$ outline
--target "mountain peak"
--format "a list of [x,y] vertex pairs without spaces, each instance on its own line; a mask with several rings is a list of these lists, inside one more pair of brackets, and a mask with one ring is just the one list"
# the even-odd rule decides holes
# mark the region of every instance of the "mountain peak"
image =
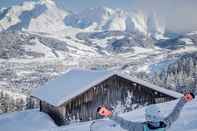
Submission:
[[62,10],[57,7],[54,1],[50,0],[42,0],[38,1],[26,1],[19,5],[16,5],[11,7],[7,10],[1,11],[0,16],[0,31],[7,30],[17,31],[24,30],[36,32],[40,32],[51,33],[59,30],[63,30],[65,28],[64,21],[65,16],[69,14],[68,12]]
[[56,5],[55,1],[51,0],[41,0],[40,2],[48,7],[55,6],[56,6]]
[[113,12],[113,9],[103,6],[99,6],[97,7],[84,9],[87,10],[98,11],[102,12],[106,12],[110,13]]

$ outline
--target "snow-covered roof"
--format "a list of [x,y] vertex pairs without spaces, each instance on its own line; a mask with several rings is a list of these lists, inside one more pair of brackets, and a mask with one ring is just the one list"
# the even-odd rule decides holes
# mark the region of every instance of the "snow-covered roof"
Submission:
[[120,74],[116,74],[119,76],[134,82],[145,86],[149,88],[162,93],[173,97],[175,98],[179,98],[183,96],[184,95],[175,91],[169,90],[163,87],[160,87],[156,85],[150,83],[140,79],[133,77],[123,74],[119,73]]
[[77,69],[71,69],[73,70],[69,70],[68,72],[54,80],[51,80],[41,87],[34,90],[33,89],[32,95],[53,105],[58,106],[67,101],[78,95],[83,92],[94,86],[102,81],[107,79],[108,78],[113,75],[113,72],[107,71],[96,71]]
[[173,97],[178,98],[182,96],[181,94],[164,88],[159,87],[139,79],[127,76],[120,73],[115,72],[111,71],[96,71],[88,70],[76,69],[72,69],[67,72],[63,75],[55,79],[48,82],[44,85],[41,87],[34,90],[33,89],[32,96],[33,96],[38,98],[51,104],[55,106],[58,106],[69,100],[86,91],[92,87],[96,85],[110,77],[114,75],[117,75],[124,78],[143,85],[154,90],[158,91]]

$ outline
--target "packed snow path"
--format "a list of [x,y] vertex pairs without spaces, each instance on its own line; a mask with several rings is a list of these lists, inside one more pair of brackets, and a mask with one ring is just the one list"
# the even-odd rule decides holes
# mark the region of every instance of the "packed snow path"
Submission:
[[[53,131],[90,131],[89,127],[92,122],[86,122],[82,123],[72,124],[68,126],[56,127],[52,121],[48,116],[43,113],[41,113],[37,110],[30,110],[28,111],[12,113],[11,113],[0,115],[0,131]],[[186,104],[186,106],[184,107],[180,117],[172,126],[168,131],[197,131],[197,123],[197,99],[196,99],[191,102]],[[99,123],[95,126],[94,131],[107,131],[111,130],[116,131],[126,131],[122,129],[117,125],[109,127],[108,125],[113,125],[114,123],[113,121],[109,120],[97,120],[101,123]],[[131,112],[120,115],[121,116],[128,120],[137,121],[144,121],[144,109],[146,108],[142,108]],[[168,115],[172,110],[177,101],[172,101],[174,102],[168,102],[163,104],[159,104],[159,105],[164,116]],[[100,121],[104,121],[103,123]],[[99,124],[101,125],[103,126],[99,126]]]

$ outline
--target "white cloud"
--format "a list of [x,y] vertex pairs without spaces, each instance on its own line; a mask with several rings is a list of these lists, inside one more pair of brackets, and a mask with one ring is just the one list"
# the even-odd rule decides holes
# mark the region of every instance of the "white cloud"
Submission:
[[176,32],[187,32],[197,30],[197,0],[135,0],[135,1],[131,7],[137,10],[143,10],[147,13],[153,12],[153,11],[157,13],[157,14],[166,24],[167,31],[168,30]]

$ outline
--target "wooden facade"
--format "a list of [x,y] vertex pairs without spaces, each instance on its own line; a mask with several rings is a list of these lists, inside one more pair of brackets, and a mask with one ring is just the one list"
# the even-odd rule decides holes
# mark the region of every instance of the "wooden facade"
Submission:
[[[115,107],[119,101],[124,105],[126,104],[128,97],[132,100],[131,101],[130,106],[125,108],[125,111],[130,111],[141,106],[169,101],[175,99],[174,97],[165,94],[154,90],[139,83],[136,83],[132,81],[117,75],[114,75],[109,78],[87,90],[77,96],[57,107],[51,105],[46,102],[42,101],[40,101],[40,111],[44,112],[50,115],[57,125],[62,125],[69,124],[70,121],[75,120],[82,121],[86,121],[96,119],[100,118],[99,117],[96,112],[97,107],[101,105],[106,105],[109,107]],[[132,105],[136,105],[133,109]]]

